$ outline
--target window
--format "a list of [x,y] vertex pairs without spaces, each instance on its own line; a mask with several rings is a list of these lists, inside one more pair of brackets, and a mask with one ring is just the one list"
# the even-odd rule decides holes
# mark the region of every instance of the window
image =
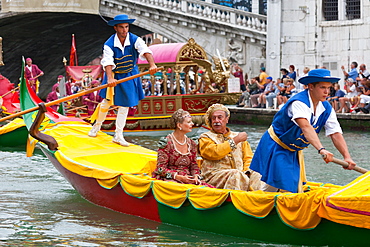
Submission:
[[259,14],[263,15],[267,15],[267,0],[259,0]]
[[360,0],[346,0],[346,16],[348,20],[359,19],[361,14],[360,7],[361,7],[360,2]]
[[327,21],[331,21],[338,20],[338,0],[323,0],[323,11],[324,19]]
[[338,68],[337,62],[324,62],[323,64],[323,68],[324,67],[329,70],[334,71],[332,70],[337,70]]

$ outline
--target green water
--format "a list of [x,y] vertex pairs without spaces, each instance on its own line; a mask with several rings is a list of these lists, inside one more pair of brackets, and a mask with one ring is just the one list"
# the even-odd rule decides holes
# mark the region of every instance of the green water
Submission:
[[[27,158],[23,149],[7,149],[2,148],[0,154],[0,245],[9,246],[195,246],[275,246],[277,245],[195,231],[158,223],[132,216],[117,213],[94,205],[84,200],[58,172],[42,153],[37,151],[33,157]],[[318,155],[316,150],[309,148],[305,153],[308,180],[312,181],[327,182],[343,185],[351,181],[360,174],[353,171],[348,171],[335,164],[325,164]],[[366,154],[370,148],[370,133],[354,132],[345,132],[345,137],[354,160],[364,168],[370,168]],[[257,145],[258,141],[267,127],[260,127],[229,125],[234,131],[247,131],[253,151]],[[159,136],[134,136],[125,138],[132,142],[155,150]],[[323,144],[328,150],[335,151],[330,139],[320,135]],[[339,153],[333,152],[340,158]]]

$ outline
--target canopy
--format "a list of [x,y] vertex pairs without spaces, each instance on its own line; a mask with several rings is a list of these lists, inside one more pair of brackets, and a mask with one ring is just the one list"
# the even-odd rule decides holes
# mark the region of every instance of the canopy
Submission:
[[94,80],[100,77],[101,77],[103,70],[101,65],[93,65],[89,66],[65,66],[67,75],[71,76],[73,80],[80,81],[86,74],[90,74],[93,79]]
[[[165,44],[160,44],[152,45],[148,48],[153,52],[154,61],[158,64],[159,63],[176,63],[179,52],[186,43],[169,43]],[[145,60],[138,59],[138,64],[146,64],[149,63]]]
[[[187,43],[173,43],[155,44],[150,46],[149,48],[153,53],[154,60],[157,65],[160,65],[166,63],[174,64],[184,62],[196,65],[189,58],[203,59],[207,59],[206,53],[202,47],[197,44],[193,38],[190,38]],[[144,65],[149,63],[145,60],[138,59],[138,65]]]

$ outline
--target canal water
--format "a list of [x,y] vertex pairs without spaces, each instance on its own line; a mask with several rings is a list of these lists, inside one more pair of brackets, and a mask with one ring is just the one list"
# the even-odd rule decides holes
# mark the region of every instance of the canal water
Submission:
[[[247,246],[277,246],[276,244],[272,244],[196,231],[158,223],[132,216],[126,215],[93,205],[82,198],[73,188],[57,171],[44,155],[38,150],[32,158],[26,158],[24,148],[12,149],[1,148],[0,155],[0,246],[115,246]],[[307,176],[310,181],[326,182],[343,185],[360,176],[357,172],[344,170],[339,165],[323,163],[314,148],[309,148],[305,151]],[[361,166],[370,169],[370,162],[366,155],[370,147],[370,133],[356,132],[346,132],[344,135],[354,160]],[[230,125],[231,129],[238,131],[247,131],[253,151],[266,128],[265,127]],[[133,136],[125,138],[129,141],[155,150],[159,136]],[[324,146],[335,153],[336,157],[341,158],[334,148],[329,138],[319,134]],[[202,133],[201,129],[197,134]]]

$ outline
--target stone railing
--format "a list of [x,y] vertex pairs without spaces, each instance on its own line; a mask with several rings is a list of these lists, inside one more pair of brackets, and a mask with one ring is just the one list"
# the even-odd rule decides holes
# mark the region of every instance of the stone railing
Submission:
[[130,3],[131,6],[142,5],[160,10],[160,9],[175,12],[180,12],[185,15],[190,15],[200,17],[205,20],[216,22],[241,28],[246,28],[266,35],[267,20],[266,16],[239,10],[198,0],[104,0],[100,2],[104,5],[113,5],[116,3]]

